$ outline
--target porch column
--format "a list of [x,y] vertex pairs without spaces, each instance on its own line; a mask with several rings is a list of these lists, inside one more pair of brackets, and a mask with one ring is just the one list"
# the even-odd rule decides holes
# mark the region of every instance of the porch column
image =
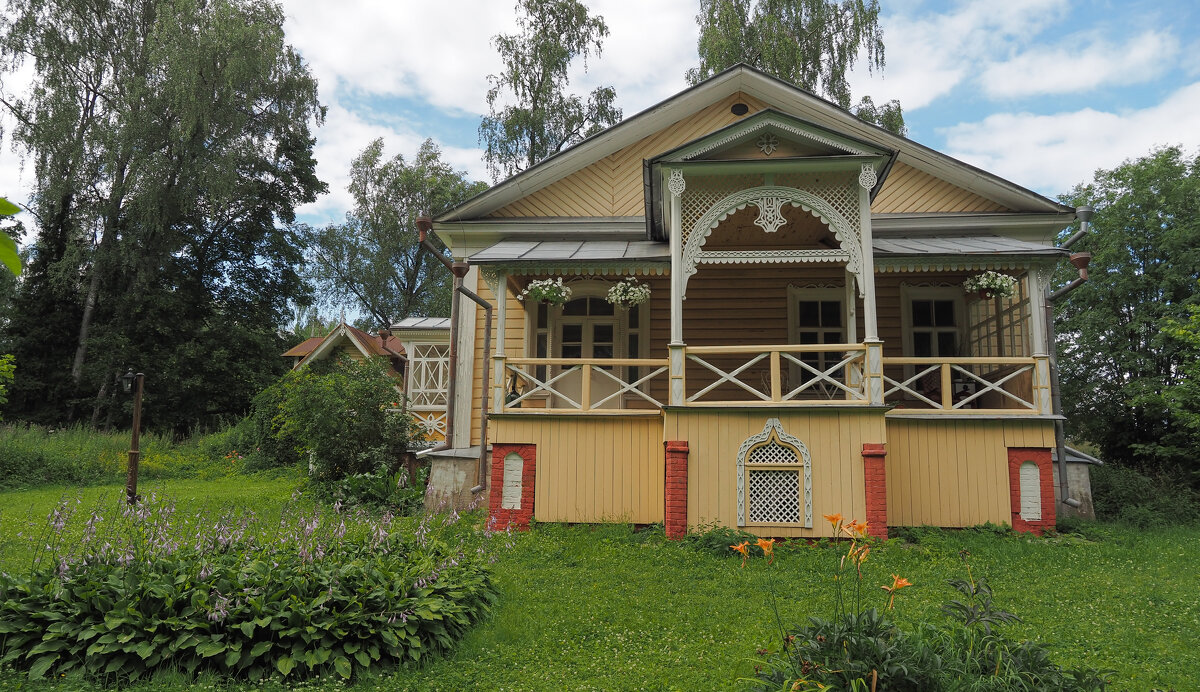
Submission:
[[1042,274],[1048,270],[1041,267],[1036,266],[1030,268],[1026,273],[1029,308],[1029,319],[1032,356],[1044,356],[1050,353],[1047,337],[1045,320],[1046,310],[1046,294],[1047,284]]
[[684,294],[683,281],[683,250],[681,208],[681,197],[686,188],[682,170],[672,169],[669,174],[668,189],[670,193],[670,203],[668,224],[671,259],[670,282],[671,289],[670,348],[669,380],[670,384],[669,403],[673,406],[683,406],[685,399],[683,381],[684,359],[684,349],[682,315]]
[[870,202],[869,193],[870,187],[874,185],[874,175],[873,170],[870,178],[871,186],[861,184],[863,180],[860,175],[859,195],[860,199],[860,233],[863,261],[864,265],[861,277],[864,299],[864,328],[866,341],[873,341],[878,340],[874,270],[872,230],[870,219]]
[[505,361],[506,357],[505,342],[505,333],[507,312],[508,276],[507,272],[500,271],[497,276],[497,283],[494,288],[494,295],[497,305],[497,315],[498,321],[496,335],[496,345],[494,350],[492,374],[493,399],[492,412],[503,412],[505,395]]

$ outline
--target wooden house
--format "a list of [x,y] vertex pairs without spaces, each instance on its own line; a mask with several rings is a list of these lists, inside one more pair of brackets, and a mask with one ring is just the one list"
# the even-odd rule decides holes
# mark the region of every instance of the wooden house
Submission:
[[[491,352],[485,352],[484,310],[460,298],[452,438],[437,456],[467,460],[490,445],[488,477],[466,479],[487,494],[496,522],[664,522],[672,537],[696,526],[719,524],[771,536],[820,537],[832,532],[822,513],[869,520],[873,533],[885,535],[887,526],[966,526],[991,522],[1035,530],[1055,524],[1050,448],[1055,444],[1045,306],[1050,275],[1066,254],[1053,241],[1076,217],[1075,210],[978,168],[871,125],[819,97],[740,65],[647,109],[432,219],[432,228],[466,269],[463,284],[495,307]],[[573,293],[561,306],[518,299],[532,281],[561,278]],[[1010,298],[967,292],[963,282],[989,270],[1016,280]],[[627,278],[650,287],[649,301],[627,309],[607,302],[609,288]]]

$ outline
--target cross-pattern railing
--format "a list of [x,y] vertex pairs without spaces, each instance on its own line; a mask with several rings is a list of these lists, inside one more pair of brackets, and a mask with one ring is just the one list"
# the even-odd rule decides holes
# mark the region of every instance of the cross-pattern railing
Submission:
[[897,405],[899,414],[910,408],[921,413],[994,413],[999,414],[1042,413],[1043,402],[1038,390],[1047,387],[1035,358],[1014,357],[910,358],[884,357],[883,362],[884,402]]
[[667,359],[500,358],[497,371],[503,374],[493,384],[493,411],[597,412],[610,413],[635,412],[661,409],[663,403],[650,395],[652,381],[668,372]]
[[[863,377],[866,346],[859,344],[814,344],[810,345],[793,345],[684,347],[686,362],[700,366],[703,377],[685,375],[686,406],[743,404],[749,403],[766,404],[794,403],[806,405],[821,404],[869,404]],[[696,382],[694,391],[689,385],[688,378]],[[749,394],[749,400],[741,392]]]

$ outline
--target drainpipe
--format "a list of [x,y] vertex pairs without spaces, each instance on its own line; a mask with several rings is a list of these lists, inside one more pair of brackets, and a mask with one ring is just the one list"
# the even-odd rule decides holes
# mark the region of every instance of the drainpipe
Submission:
[[485,309],[484,363],[482,377],[484,382],[481,405],[481,440],[477,471],[478,484],[470,490],[474,495],[487,488],[486,462],[487,455],[488,402],[491,353],[491,332],[493,313],[493,306],[463,285],[463,279],[469,268],[467,263],[450,261],[428,241],[428,233],[432,228],[432,220],[428,217],[421,217],[416,220],[421,245],[450,270],[454,277],[453,282],[448,382],[446,441],[430,449],[426,453],[452,449],[455,418],[457,367],[457,347],[460,317],[459,298],[460,293]]
[[[1079,271],[1079,276],[1064,287],[1051,292],[1047,289],[1045,305],[1046,332],[1050,347],[1050,381],[1053,412],[1056,417],[1055,424],[1055,441],[1059,474],[1059,492],[1062,503],[1073,508],[1081,506],[1082,502],[1070,496],[1065,448],[1065,435],[1057,359],[1056,339],[1054,330],[1053,307],[1055,302],[1064,297],[1088,280],[1087,268],[1091,258],[1091,253],[1082,252],[1070,254],[1070,261]],[[1076,217],[1080,222],[1080,229],[1062,244],[1061,248],[1068,249],[1087,234],[1094,211],[1090,206],[1082,206],[1077,209]]]

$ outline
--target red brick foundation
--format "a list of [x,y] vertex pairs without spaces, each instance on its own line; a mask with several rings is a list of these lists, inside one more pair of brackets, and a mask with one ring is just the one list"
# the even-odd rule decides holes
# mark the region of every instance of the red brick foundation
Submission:
[[[1011,519],[1013,530],[1021,532],[1030,532],[1040,536],[1047,529],[1054,529],[1056,525],[1056,511],[1051,450],[1047,448],[1008,448]],[[1039,472],[1041,503],[1041,519],[1034,521],[1025,520],[1020,516],[1021,506],[1020,467],[1027,462],[1033,462],[1038,466]]]
[[868,532],[871,536],[883,539],[887,539],[887,498],[885,465],[886,453],[886,445],[879,443],[864,443],[862,451],[864,465],[866,512],[866,520],[868,524]]
[[[491,471],[491,484],[489,496],[489,517],[492,530],[499,531],[506,530],[510,525],[520,530],[528,530],[534,511],[536,455],[536,446],[529,444],[493,444]],[[505,458],[515,452],[523,458],[519,507],[515,508],[503,508]]]
[[687,441],[665,441],[665,532],[668,539],[680,539],[687,535],[687,492],[689,447]]

